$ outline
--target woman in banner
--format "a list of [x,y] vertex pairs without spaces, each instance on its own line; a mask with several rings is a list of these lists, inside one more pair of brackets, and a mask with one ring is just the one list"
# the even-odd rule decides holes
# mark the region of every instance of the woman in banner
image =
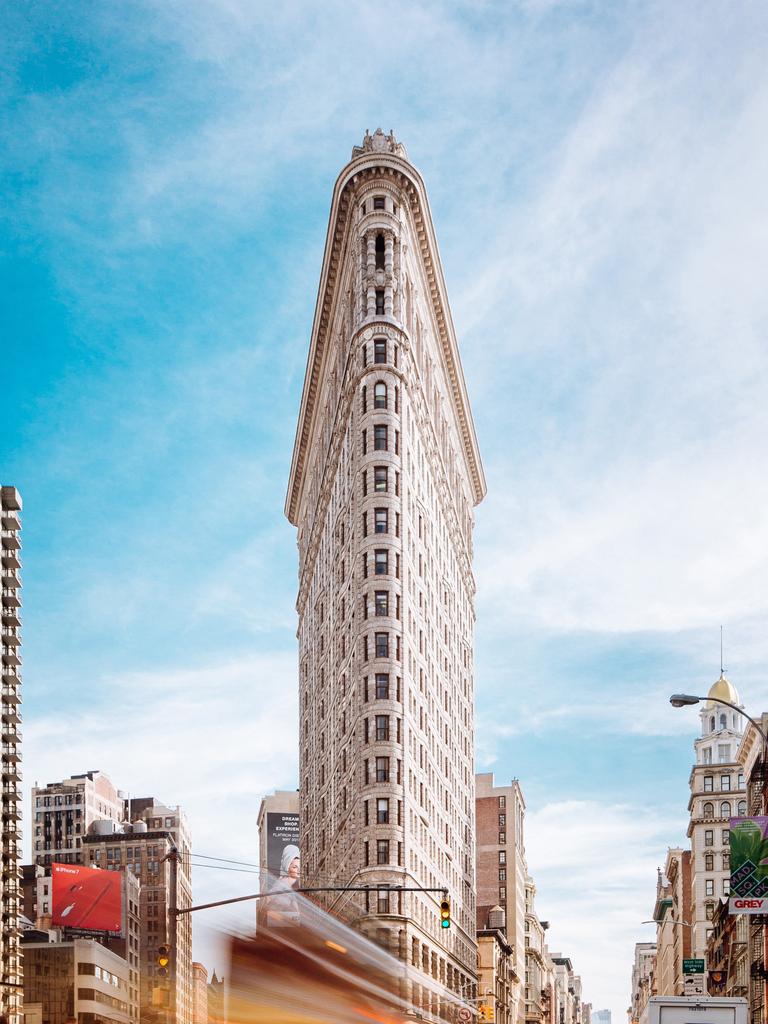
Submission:
[[271,894],[267,899],[267,925],[294,924],[298,923],[299,917],[298,903],[294,891],[299,885],[300,863],[300,852],[298,846],[291,844],[284,847],[281,857],[279,877],[273,879],[270,889]]

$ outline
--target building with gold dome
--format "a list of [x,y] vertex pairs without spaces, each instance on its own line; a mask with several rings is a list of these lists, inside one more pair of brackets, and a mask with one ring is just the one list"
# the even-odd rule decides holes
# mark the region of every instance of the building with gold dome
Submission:
[[701,734],[694,743],[696,759],[690,775],[689,824],[688,831],[691,847],[691,921],[679,923],[681,928],[691,926],[691,956],[705,959],[708,938],[712,930],[714,913],[719,901],[728,896],[730,876],[729,845],[729,818],[746,813],[746,791],[743,768],[736,759],[743,728],[743,718],[738,712],[718,702],[725,701],[739,708],[743,707],[737,690],[722,673],[712,685],[700,712]]

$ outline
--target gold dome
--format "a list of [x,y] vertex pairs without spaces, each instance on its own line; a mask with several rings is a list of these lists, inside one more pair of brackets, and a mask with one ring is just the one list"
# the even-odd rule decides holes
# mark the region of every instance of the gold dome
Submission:
[[713,707],[717,706],[711,698],[716,698],[719,700],[726,701],[740,707],[740,699],[737,691],[728,679],[721,673],[720,677],[713,684],[709,690],[708,697],[707,707]]

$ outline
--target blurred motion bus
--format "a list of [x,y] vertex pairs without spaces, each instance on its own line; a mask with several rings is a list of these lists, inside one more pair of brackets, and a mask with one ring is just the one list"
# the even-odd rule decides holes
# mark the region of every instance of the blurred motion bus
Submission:
[[[227,1022],[231,1024],[366,1024],[405,1024],[426,1018],[448,1024],[467,1018],[467,1004],[433,979],[427,978],[311,902],[296,894],[298,912],[287,922],[260,927],[256,936],[231,939]],[[408,996],[411,981],[427,989],[439,1011],[414,1013]]]

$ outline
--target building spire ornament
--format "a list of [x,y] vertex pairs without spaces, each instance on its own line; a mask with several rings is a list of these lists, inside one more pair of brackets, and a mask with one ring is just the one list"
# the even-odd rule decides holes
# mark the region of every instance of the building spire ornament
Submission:
[[386,135],[379,126],[372,135],[367,129],[361,146],[354,146],[352,152],[352,159],[371,153],[390,153],[407,158],[407,154],[404,145],[396,140],[393,129]]

